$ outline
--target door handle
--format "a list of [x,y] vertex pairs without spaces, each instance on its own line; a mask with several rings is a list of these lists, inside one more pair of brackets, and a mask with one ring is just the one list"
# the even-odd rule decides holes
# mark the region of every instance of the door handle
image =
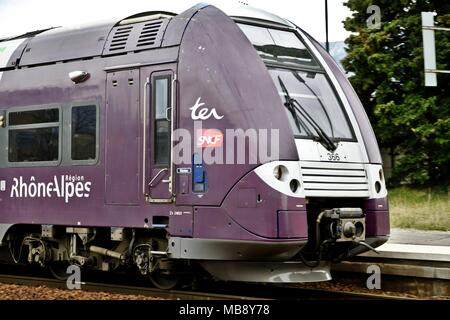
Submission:
[[[172,121],[171,118],[172,107],[168,107],[167,109],[166,107],[166,119],[168,122]],[[170,117],[169,115],[170,113]]]
[[168,171],[168,169],[166,168],[162,169],[151,179],[151,180],[148,185],[150,186],[148,187],[153,187],[153,183],[160,175],[162,173],[166,171]]

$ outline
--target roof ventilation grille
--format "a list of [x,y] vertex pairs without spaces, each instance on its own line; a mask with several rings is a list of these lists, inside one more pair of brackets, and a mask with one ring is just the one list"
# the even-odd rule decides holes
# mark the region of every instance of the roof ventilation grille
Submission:
[[128,26],[124,27],[121,27],[116,29],[109,46],[109,51],[114,52],[114,51],[123,50],[126,48],[127,42],[133,28],[133,26]]
[[142,30],[137,43],[137,47],[147,46],[150,45],[154,45],[158,35],[162,23],[161,19],[160,21],[150,22],[145,24]]
[[107,43],[104,50],[103,55],[110,55],[121,54],[129,52],[145,50],[160,47],[161,45],[164,32],[170,19],[166,18],[147,21],[131,24],[121,25],[114,27],[108,38]]

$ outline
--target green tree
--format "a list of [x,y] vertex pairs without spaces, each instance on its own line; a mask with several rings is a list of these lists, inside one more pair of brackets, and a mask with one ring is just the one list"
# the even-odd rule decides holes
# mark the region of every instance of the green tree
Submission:
[[[424,73],[421,19],[421,12],[426,11],[436,12],[436,25],[450,27],[450,0],[348,0],[345,5],[354,13],[344,21],[345,28],[355,33],[346,40],[348,55],[343,62],[344,68],[353,74],[350,80],[358,93],[374,126],[380,145],[385,148],[390,148],[399,156],[394,169],[391,184],[406,183],[414,185],[450,184],[450,76],[446,74],[438,74],[438,87],[424,87]],[[436,31],[436,48],[438,69],[450,69],[450,32]],[[370,5],[377,5],[381,10],[381,26],[377,29],[368,27],[367,20],[371,14],[366,11]]]

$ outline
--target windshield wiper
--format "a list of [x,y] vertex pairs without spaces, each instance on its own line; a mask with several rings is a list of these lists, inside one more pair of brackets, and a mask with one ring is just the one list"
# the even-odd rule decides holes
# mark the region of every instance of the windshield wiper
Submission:
[[330,126],[332,136],[334,139],[334,129],[329,115],[327,110],[322,102],[322,101],[318,95],[316,93],[300,75],[298,72],[294,71],[292,71],[293,74],[296,79],[300,82],[305,85],[305,86],[317,99],[320,105],[324,112],[325,116],[326,116]]
[[[303,116],[306,120],[314,129],[317,133],[319,140],[326,149],[332,152],[336,150],[337,148],[333,141],[324,131],[296,99],[290,97],[289,93],[287,89],[280,76],[278,76],[279,81],[282,89],[286,97],[286,101],[285,106],[291,111],[293,107],[295,115],[294,119],[298,118],[297,111]],[[308,127],[304,126],[305,130]],[[302,119],[298,119],[300,121]]]
[[320,139],[320,140],[326,149],[332,152],[336,150],[337,148],[333,141],[325,132],[315,121],[306,111],[297,100],[293,99],[293,102],[297,105],[296,109],[307,119],[316,131]]
[[308,135],[313,135],[311,131],[309,129],[304,123],[302,119],[298,116],[295,106],[293,105],[292,100],[288,91],[280,77],[281,76],[278,76],[279,82],[285,96],[286,101],[284,105],[290,112],[299,131],[300,134],[302,130],[301,127],[303,127],[304,128]]

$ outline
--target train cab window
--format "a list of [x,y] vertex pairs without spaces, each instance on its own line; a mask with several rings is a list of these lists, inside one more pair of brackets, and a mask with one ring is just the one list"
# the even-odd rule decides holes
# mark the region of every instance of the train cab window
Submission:
[[51,162],[58,161],[60,153],[60,112],[59,108],[42,109],[9,112],[8,117],[8,160],[10,163],[41,162]]
[[261,57],[266,63],[271,64],[301,68],[320,69],[320,66],[298,36],[292,31],[280,30],[244,24],[238,24],[238,25],[258,52]]
[[71,122],[71,160],[94,160],[96,157],[97,135],[97,113],[96,106],[92,105],[87,106],[78,106],[72,107]]
[[170,96],[170,76],[163,76],[154,78],[153,100],[154,106],[154,164],[162,166],[169,164],[170,150],[169,146],[170,142],[170,111],[171,107]]

